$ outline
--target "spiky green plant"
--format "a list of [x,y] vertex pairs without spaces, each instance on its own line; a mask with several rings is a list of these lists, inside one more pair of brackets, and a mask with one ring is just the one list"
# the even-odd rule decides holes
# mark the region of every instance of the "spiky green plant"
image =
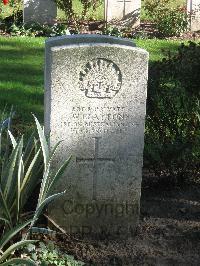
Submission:
[[[2,239],[0,242],[0,263],[5,263],[1,265],[9,265],[7,259],[15,249],[30,243],[30,240],[27,240],[30,230],[37,220],[43,210],[51,201],[65,193],[65,191],[58,193],[52,195],[52,188],[64,172],[70,161],[71,157],[64,162],[56,172],[52,172],[52,162],[60,142],[51,150],[47,139],[44,133],[44,130],[38,121],[36,117],[34,117],[39,138],[38,140],[33,134],[25,146],[23,135],[16,141],[10,130],[11,115],[8,120],[4,120],[0,125],[0,139],[2,144],[6,144],[0,146],[1,165],[0,194],[0,217],[1,225],[0,229],[3,233]],[[43,169],[43,174],[41,179],[41,186],[37,206],[31,217],[31,220],[25,221],[20,225],[20,221],[24,220],[23,215],[23,211],[29,195],[33,192],[39,179],[38,175],[41,173],[41,169]],[[29,224],[29,229],[21,241],[16,242],[3,252],[4,246],[10,243],[10,240],[16,237],[22,229],[26,227]],[[20,259],[15,258],[11,260],[16,263],[20,263]],[[3,132],[5,136],[3,139]]]
[[26,145],[22,135],[18,140],[15,139],[10,130],[10,125],[11,121],[12,113],[11,113],[10,117],[4,120],[0,125],[0,175],[0,224],[1,226],[3,221],[5,228],[9,228],[12,229],[15,225],[19,223],[24,209],[24,207],[27,202],[29,196],[34,190],[36,186],[39,182],[40,175],[42,172],[43,165],[42,156],[42,151],[40,143],[38,139],[37,140],[33,133]]

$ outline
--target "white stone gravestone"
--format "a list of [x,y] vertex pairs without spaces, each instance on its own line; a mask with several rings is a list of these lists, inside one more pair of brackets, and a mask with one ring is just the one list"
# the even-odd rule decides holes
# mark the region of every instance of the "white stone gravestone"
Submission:
[[51,24],[55,23],[55,21],[57,14],[57,8],[56,4],[54,0],[24,0],[23,17],[24,23],[28,23],[37,22],[43,24],[48,23],[46,24]]
[[105,21],[109,24],[113,24],[117,26],[131,27],[135,27],[139,25],[140,23],[141,0],[105,0]]
[[190,25],[190,30],[193,31],[200,31],[200,0],[187,0],[187,11],[190,15],[189,23]]
[[55,164],[59,163],[72,154],[73,159],[68,170],[54,191],[62,191],[66,189],[66,195],[53,203],[49,208],[49,215],[62,227],[68,232],[73,234],[112,237],[116,236],[125,237],[133,233],[138,222],[140,206],[140,196],[142,173],[145,113],[147,89],[148,52],[136,47],[133,42],[125,39],[96,35],[75,35],[77,36],[51,38],[46,41],[45,112],[45,129],[46,133],[50,132],[50,138],[51,146],[63,139],[62,144],[58,152]]

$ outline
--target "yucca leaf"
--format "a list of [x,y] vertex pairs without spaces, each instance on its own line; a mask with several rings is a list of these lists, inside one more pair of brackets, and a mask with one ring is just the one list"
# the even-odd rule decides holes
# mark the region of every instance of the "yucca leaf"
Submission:
[[49,149],[48,144],[45,137],[44,132],[44,131],[41,126],[39,122],[35,116],[34,117],[36,124],[39,137],[43,153],[44,160],[45,170],[46,170],[49,159]]
[[50,183],[52,178],[51,175],[50,169],[51,165],[49,162],[49,166],[48,171],[49,172],[45,173],[45,179],[44,188],[42,192],[42,201],[47,197],[48,189]]
[[0,217],[0,220],[6,222],[4,223],[9,224],[10,223],[9,220],[5,219],[7,218]]
[[[8,119],[7,131],[5,145],[5,150],[4,154],[3,159],[4,162],[2,166],[2,171],[4,168],[4,163],[6,164],[9,158],[10,150],[10,144],[8,130],[10,130],[11,126],[11,121],[14,114],[12,109],[11,107],[10,115]],[[2,172],[3,174],[3,171]]]
[[12,193],[16,190],[13,190],[12,185],[13,180],[13,176],[16,164],[17,164],[17,158],[20,145],[21,141],[17,144],[16,148],[13,151],[11,155],[10,162],[7,167],[7,171],[8,172],[3,174],[5,175],[7,174],[7,178],[6,178],[7,180],[4,191],[2,192],[4,192],[4,196],[7,201],[9,193],[12,187]]
[[10,212],[5,199],[2,191],[1,186],[0,187],[0,201],[2,208],[3,206],[3,212],[5,216],[6,214],[6,218],[5,219],[9,221],[9,226],[11,229],[12,225],[12,221]]
[[22,155],[24,143],[23,142],[23,137],[22,135],[21,142],[19,148],[18,155],[17,174],[16,172],[17,183],[13,182],[14,187],[16,190],[16,194],[13,195],[12,202],[15,206],[16,210],[16,222],[18,222],[19,215],[20,211],[20,199],[21,195],[20,190],[21,184],[21,180],[23,180],[24,171],[23,164],[23,153]]
[[33,260],[29,259],[14,258],[12,259],[11,259],[3,263],[1,263],[1,266],[5,266],[18,265],[22,265],[33,266],[37,266],[37,265]]
[[[48,165],[49,163],[49,169],[51,165],[51,162],[59,145],[62,141],[59,141],[54,147],[50,155]],[[52,180],[51,181],[51,176],[53,176],[53,174],[48,176],[46,177],[48,177],[46,181],[45,186],[44,194],[45,196],[47,192],[48,193],[49,184],[51,184]]]
[[[40,160],[41,159],[40,156],[39,157],[36,164],[35,165],[32,171],[32,174],[29,179],[27,183],[26,184],[25,188],[22,190],[21,195],[21,208],[23,208],[27,201],[27,200],[30,196],[34,190],[41,181],[41,178],[44,166],[43,165]],[[41,156],[41,153],[40,154]]]
[[12,253],[12,252],[21,247],[29,244],[35,243],[38,241],[34,240],[24,240],[20,241],[10,246],[3,254],[0,258],[0,263],[4,262]]
[[13,148],[15,148],[17,145],[17,143],[14,137],[10,131],[8,130],[9,137],[10,137]]
[[49,178],[50,168],[50,163],[49,165],[48,163],[47,168],[44,173],[43,176],[43,177],[42,181],[39,195],[38,204],[40,204],[45,198],[46,184],[48,180],[50,177]]
[[27,167],[25,166],[29,165],[32,159],[33,155],[37,152],[40,147],[39,148],[40,144],[39,139],[35,141],[35,132],[33,132],[28,140],[28,144],[27,142],[24,152],[24,165],[26,170]]
[[11,209],[10,210],[11,213],[16,214],[11,218],[17,219],[17,200],[18,194],[17,196],[18,190],[18,173],[20,161],[22,157],[23,141],[23,136],[22,136],[18,144],[18,148],[17,159],[13,168],[13,174],[11,169],[11,180],[10,185],[8,189],[8,192],[6,200],[9,207],[10,208],[15,204],[16,211],[13,213]]
[[71,155],[68,159],[68,160],[65,161],[58,170],[56,174],[55,174],[51,183],[48,189],[48,194],[52,192],[51,191],[54,185],[59,179],[63,174],[70,162],[72,158],[72,157]]
[[18,169],[18,175],[17,190],[17,205],[16,203],[17,207],[17,222],[19,217],[20,212],[20,208],[21,192],[21,183],[23,179],[24,175],[24,168],[22,154],[21,156]]
[[34,166],[36,161],[38,158],[39,154],[41,150],[40,148],[37,153],[35,155],[29,166],[27,171],[24,177],[21,187],[21,191],[23,190],[25,186],[28,181],[30,176],[31,176],[32,173],[31,172]]
[[62,142],[63,141],[59,141],[54,147],[52,150],[49,158],[49,163],[51,161],[54,156],[57,149]]
[[23,181],[21,187],[21,209],[25,205],[28,198],[32,192],[39,183],[41,178],[44,166],[41,149],[40,141],[35,139],[34,137],[35,133],[33,133],[27,144],[24,153],[23,160],[24,158],[24,168],[26,173]]
[[12,229],[7,232],[0,241],[0,249],[2,249],[14,236],[29,224],[30,224],[32,220],[32,219],[25,222],[24,223],[19,225]]
[[43,201],[42,203],[37,206],[33,219],[32,224],[31,222],[31,227],[32,227],[38,218],[45,206],[46,206],[55,199],[65,194],[66,191],[64,191],[59,193],[58,193],[50,196]]

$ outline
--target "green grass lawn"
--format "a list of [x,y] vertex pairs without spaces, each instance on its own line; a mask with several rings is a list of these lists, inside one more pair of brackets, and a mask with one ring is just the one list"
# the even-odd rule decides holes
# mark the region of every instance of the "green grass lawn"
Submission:
[[30,123],[31,119],[31,112],[36,114],[41,120],[43,117],[43,78],[44,56],[44,39],[36,38],[5,38],[1,37],[0,40],[0,111],[2,111],[7,104],[7,111],[13,105],[18,117],[19,117],[21,126],[25,124],[27,127]]
[[[43,102],[44,84],[43,80],[44,66],[44,38],[16,37],[4,38],[6,37],[0,37],[0,112],[2,112],[6,104],[7,105],[7,111],[13,105],[17,115],[18,126],[20,130],[27,129],[27,127],[32,127],[33,121],[31,113],[33,113],[39,118],[42,123],[43,119]],[[151,40],[137,40],[136,42],[138,46],[147,50],[150,54],[150,61],[160,60],[165,55],[162,51],[168,49],[175,51],[180,42],[176,41],[170,41],[153,39]]]

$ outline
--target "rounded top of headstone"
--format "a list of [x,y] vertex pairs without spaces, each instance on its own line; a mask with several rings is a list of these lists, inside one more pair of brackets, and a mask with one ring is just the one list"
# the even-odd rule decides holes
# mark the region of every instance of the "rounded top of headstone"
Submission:
[[49,47],[53,47],[57,46],[68,45],[85,44],[105,43],[110,44],[123,45],[132,47],[136,47],[136,44],[131,40],[124,38],[115,37],[111,36],[94,34],[78,34],[76,35],[69,35],[57,37],[50,38],[47,40],[46,41],[46,46]]

